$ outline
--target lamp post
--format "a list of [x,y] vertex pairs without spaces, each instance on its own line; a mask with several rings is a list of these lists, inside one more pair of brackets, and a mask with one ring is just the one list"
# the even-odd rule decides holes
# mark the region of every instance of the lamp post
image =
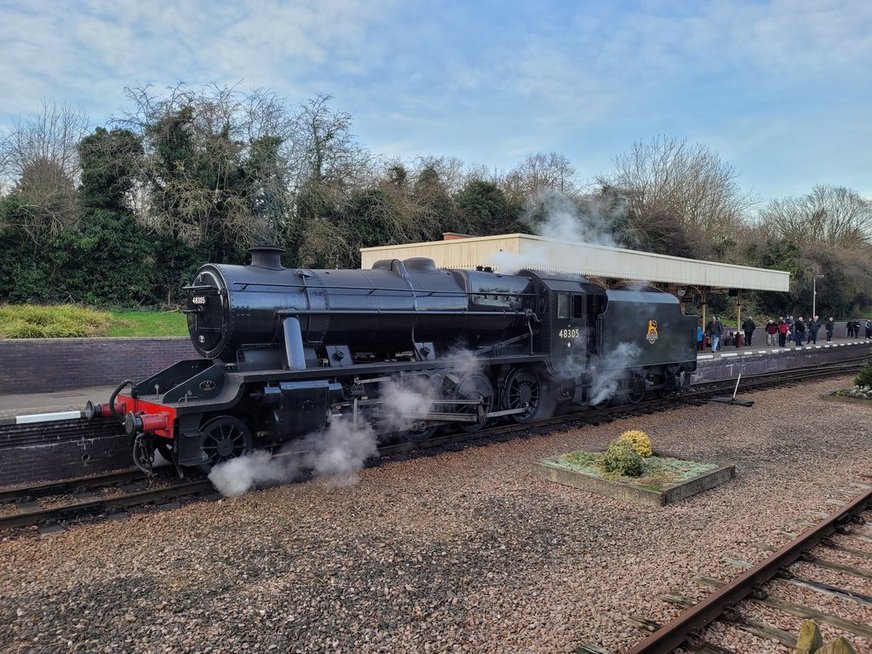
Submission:
[[813,299],[812,316],[812,320],[817,315],[816,310],[816,280],[819,278],[824,278],[824,274],[820,274],[813,277]]

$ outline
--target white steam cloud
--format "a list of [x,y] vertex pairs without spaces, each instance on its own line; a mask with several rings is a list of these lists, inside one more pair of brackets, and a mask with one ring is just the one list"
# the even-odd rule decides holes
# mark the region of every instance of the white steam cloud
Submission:
[[309,435],[288,445],[275,455],[259,450],[229,460],[214,467],[208,477],[223,496],[240,496],[257,485],[289,482],[310,473],[332,485],[341,486],[352,485],[357,482],[359,473],[366,459],[377,453],[377,438],[371,426],[364,421],[354,426],[352,419],[336,418],[323,430]]
[[[588,198],[579,203],[551,189],[541,191],[526,207],[523,220],[532,226],[536,235],[552,240],[563,242],[577,242],[612,247],[618,246],[613,234],[614,210],[609,211],[603,201]],[[547,268],[549,259],[548,246],[532,247],[528,245],[524,254],[502,252],[492,255],[487,263],[502,273],[511,274],[526,268],[542,270]]]
[[[567,242],[579,242],[612,247],[618,246],[612,234],[613,218],[607,215],[601,202],[594,200],[587,200],[581,207],[571,199],[553,190],[548,189],[539,193],[535,199],[532,207],[528,207],[526,220],[534,223],[536,234],[545,238]],[[535,214],[544,215],[544,219],[535,224]]]
[[393,380],[383,382],[380,386],[380,397],[383,403],[379,415],[379,427],[388,432],[406,430],[415,427],[420,420],[420,415],[431,411],[434,404],[434,389],[427,378],[421,377],[402,382]]
[[467,377],[471,375],[481,373],[482,370],[481,363],[472,351],[462,348],[458,348],[449,352],[446,357],[452,372],[456,375],[461,378]]
[[627,374],[627,370],[639,356],[641,351],[638,345],[624,342],[619,344],[615,350],[601,357],[592,357],[589,362],[588,371],[591,381],[589,402],[595,405],[612,398],[618,390],[621,379]]
[[[309,474],[331,485],[352,485],[358,481],[360,472],[366,460],[378,453],[378,433],[360,411],[356,424],[352,416],[334,417],[325,429],[291,442],[275,455],[265,451],[257,451],[231,459],[214,467],[209,475],[210,482],[225,496],[239,496],[258,485],[290,482]],[[381,383],[379,389],[380,405],[374,415],[380,432],[397,432],[422,427],[421,417],[433,409],[436,392],[428,378],[423,376],[402,380],[389,380]],[[479,368],[474,355],[465,351],[458,351],[448,355],[459,375]]]

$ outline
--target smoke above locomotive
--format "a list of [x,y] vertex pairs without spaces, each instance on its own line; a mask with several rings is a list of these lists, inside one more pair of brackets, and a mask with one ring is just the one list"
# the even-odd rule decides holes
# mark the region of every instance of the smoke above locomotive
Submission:
[[676,297],[649,287],[606,289],[579,275],[520,270],[517,274],[439,268],[428,258],[382,260],[367,270],[284,269],[279,248],[254,248],[250,265],[205,264],[187,289],[186,311],[191,341],[203,358],[183,361],[140,382],[122,384],[106,404],[90,407],[91,416],[124,415],[137,465],[148,469],[157,450],[181,470],[192,465],[206,470],[256,448],[276,449],[330,432],[330,424],[369,425],[380,440],[427,438],[444,425],[472,431],[498,420],[532,421],[564,405],[579,410],[608,401],[639,402],[647,393],[678,392],[696,368],[696,319],[683,315]]

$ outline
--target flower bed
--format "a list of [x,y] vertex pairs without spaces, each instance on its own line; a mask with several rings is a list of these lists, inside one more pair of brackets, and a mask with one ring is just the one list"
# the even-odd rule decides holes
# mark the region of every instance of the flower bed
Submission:
[[645,457],[641,475],[634,477],[604,472],[598,462],[602,453],[577,451],[541,461],[533,465],[533,473],[537,476],[558,483],[622,499],[642,502],[659,506],[677,501],[721,484],[734,477],[734,467],[658,456]]

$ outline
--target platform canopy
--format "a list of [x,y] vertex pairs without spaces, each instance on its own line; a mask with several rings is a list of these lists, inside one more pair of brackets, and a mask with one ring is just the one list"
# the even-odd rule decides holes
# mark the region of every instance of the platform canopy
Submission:
[[362,266],[365,270],[381,259],[404,259],[414,257],[427,257],[443,268],[474,269],[479,266],[490,267],[496,272],[513,273],[521,269],[578,274],[596,278],[644,281],[654,283],[722,289],[760,290],[785,292],[789,290],[789,273],[780,271],[691,259],[586,243],[561,241],[523,234],[511,234],[483,237],[454,237],[439,241],[367,248],[361,248]]

